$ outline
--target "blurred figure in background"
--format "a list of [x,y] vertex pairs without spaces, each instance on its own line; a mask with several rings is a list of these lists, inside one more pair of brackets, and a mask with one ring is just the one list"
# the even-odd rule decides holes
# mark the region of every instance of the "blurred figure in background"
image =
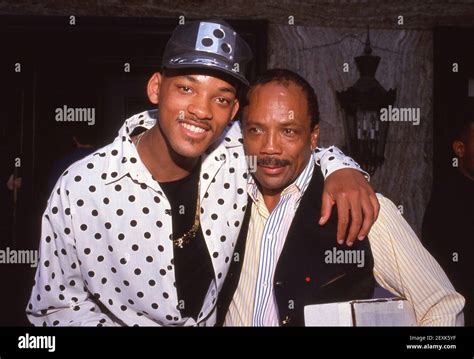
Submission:
[[474,291],[474,282],[471,275],[474,270],[474,102],[465,105],[461,114],[461,118],[454,130],[452,146],[456,158],[453,162],[453,166],[446,181],[434,185],[431,198],[425,213],[423,224],[422,233],[424,244],[435,257],[444,269],[457,291],[461,293],[466,299],[465,310],[465,326],[474,326],[474,313],[473,309]]
[[48,193],[51,193],[59,177],[70,165],[92,153],[97,148],[97,142],[96,129],[91,126],[79,124],[74,130],[72,138],[74,147],[73,151],[53,163],[48,180]]

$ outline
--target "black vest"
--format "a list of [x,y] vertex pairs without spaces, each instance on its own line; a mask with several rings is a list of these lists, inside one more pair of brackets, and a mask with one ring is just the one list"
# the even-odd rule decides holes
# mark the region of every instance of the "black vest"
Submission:
[[[288,233],[283,249],[278,261],[273,281],[275,298],[276,298],[281,326],[304,326],[304,309],[306,305],[372,298],[375,285],[375,280],[373,274],[373,258],[368,239],[361,241],[356,241],[352,247],[337,244],[336,238],[337,228],[337,210],[334,208],[330,221],[322,227],[318,224],[322,199],[324,180],[319,168],[315,168],[313,176],[296,212]],[[245,251],[245,247],[252,203],[249,199],[245,217],[227,277],[219,296],[217,307],[217,326],[222,325],[239,281]],[[353,260],[364,256],[364,266],[360,267]],[[360,257],[354,257],[355,252]],[[344,258],[346,262],[340,262]],[[353,250],[362,251],[358,253]]]

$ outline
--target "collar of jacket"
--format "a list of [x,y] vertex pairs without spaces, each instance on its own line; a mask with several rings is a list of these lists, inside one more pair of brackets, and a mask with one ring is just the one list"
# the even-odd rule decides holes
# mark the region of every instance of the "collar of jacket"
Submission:
[[[153,188],[158,192],[162,192],[158,184],[154,179],[140,160],[138,153],[131,139],[130,134],[138,127],[149,129],[156,125],[158,110],[151,110],[136,114],[127,119],[120,129],[117,136],[111,145],[104,147],[94,154],[103,157],[108,156],[104,170],[103,178],[106,184],[110,184],[116,182],[128,174],[135,181],[139,183],[145,184]],[[223,133],[205,152],[202,157],[201,173],[205,172],[209,174],[208,180],[201,178],[201,194],[204,195],[215,174],[228,158],[228,149],[243,146],[242,136],[239,121],[233,121],[225,129]]]

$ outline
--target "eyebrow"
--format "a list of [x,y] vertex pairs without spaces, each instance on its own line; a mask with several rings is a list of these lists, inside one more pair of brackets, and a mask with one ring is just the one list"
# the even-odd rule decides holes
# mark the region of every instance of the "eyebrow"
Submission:
[[[228,86],[222,86],[217,88],[217,90],[221,92],[225,92],[229,93],[236,94],[236,90],[234,87]],[[186,75],[185,78],[189,81],[198,84],[202,82],[197,79],[197,78],[191,75]]]
[[294,122],[294,120],[290,120],[286,119],[287,120],[282,120],[278,123],[281,125],[286,126],[299,126],[299,124]]
[[[291,120],[281,120],[283,121],[278,121],[278,124],[282,126],[290,126],[301,127],[301,125],[297,123],[295,123]],[[262,126],[266,124],[265,123],[258,120],[248,118],[244,120],[245,123],[249,123],[253,125],[258,125]]]
[[235,88],[231,87],[218,87],[217,89],[221,92],[226,92],[234,94],[236,94],[236,92]]
[[200,81],[196,78],[190,75],[186,75],[185,78],[189,81],[195,83],[200,83]]

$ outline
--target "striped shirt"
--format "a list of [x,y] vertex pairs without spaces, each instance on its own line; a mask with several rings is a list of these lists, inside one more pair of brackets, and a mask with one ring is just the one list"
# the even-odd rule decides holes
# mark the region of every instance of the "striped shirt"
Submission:
[[263,198],[252,176],[249,176],[247,191],[253,202],[251,212],[245,255],[240,280],[225,321],[225,325],[268,326],[278,326],[279,320],[275,299],[273,293],[273,277],[280,254],[282,250],[295,213],[299,205],[300,201],[312,178],[314,166],[314,161],[309,161],[306,167],[296,180],[282,191],[279,202],[270,215]]
[[[380,212],[377,220],[370,230],[368,237],[374,260],[373,274],[379,285],[397,296],[405,298],[413,305],[418,326],[444,326],[463,325],[464,321],[462,311],[466,300],[455,290],[444,272],[436,261],[422,245],[416,235],[391,201],[380,194],[376,194],[380,204]],[[272,285],[277,262],[299,202],[311,179],[313,166],[309,165],[292,185],[288,186],[282,193],[280,201],[274,211],[269,215],[261,194],[253,181],[249,180],[248,193],[253,201],[242,271],[237,288],[225,319],[225,326],[279,326],[279,318]]]
[[371,229],[368,236],[374,260],[374,276],[380,286],[396,295],[407,299],[414,307],[418,325],[423,326],[464,326],[464,317],[462,312],[465,302],[464,296],[456,292],[443,270],[434,258],[423,246],[418,238],[392,201],[378,193],[377,195],[380,205],[379,217]]

